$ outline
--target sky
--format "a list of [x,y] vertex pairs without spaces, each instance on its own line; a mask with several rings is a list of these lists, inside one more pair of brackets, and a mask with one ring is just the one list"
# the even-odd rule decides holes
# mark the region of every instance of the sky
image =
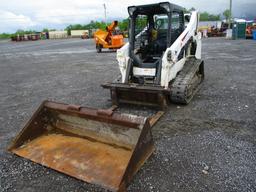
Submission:
[[[104,11],[103,4],[105,3],[107,11],[107,21],[111,21],[114,19],[122,19],[128,17],[127,8],[128,6],[154,3],[162,1],[152,0],[79,0],[62,0],[60,1],[54,0],[0,0],[0,33],[6,32],[8,33],[12,33],[20,29],[26,30],[31,29],[40,31],[44,28],[57,29],[64,29],[67,25],[79,23],[80,24],[88,24],[91,20],[104,21]],[[194,7],[200,11],[206,11],[215,14],[221,13],[229,7],[229,0],[173,0],[169,2],[188,8]],[[233,0],[233,14],[235,17],[252,18],[256,18],[256,11],[254,10],[256,6],[256,0]]]

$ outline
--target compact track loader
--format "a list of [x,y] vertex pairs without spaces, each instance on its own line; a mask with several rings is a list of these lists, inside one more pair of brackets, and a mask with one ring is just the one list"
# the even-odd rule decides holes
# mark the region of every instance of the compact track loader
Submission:
[[130,25],[129,26],[129,42],[117,51],[117,58],[119,65],[121,76],[111,83],[101,85],[105,88],[110,89],[112,104],[117,105],[120,103],[125,103],[140,104],[144,105],[166,107],[168,102],[171,101],[176,103],[187,104],[190,102],[204,78],[204,63],[201,59],[201,34],[198,30],[199,14],[194,10],[190,16],[183,13],[184,8],[167,2],[162,3],[128,7]]
[[[115,82],[104,84],[103,87],[110,89],[113,106],[109,109],[96,109],[47,101],[43,102],[11,144],[8,150],[17,155],[90,183],[96,184],[113,191],[126,191],[126,187],[134,175],[151,155],[154,149],[151,131],[152,127],[164,112],[160,111],[151,117],[147,118],[129,114],[125,114],[116,112],[117,105],[122,102],[139,104],[154,105],[165,107],[168,99],[178,103],[188,103],[196,92],[204,77],[203,62],[201,58],[201,35],[197,32],[198,16],[197,12],[192,12],[191,18],[185,17],[181,7],[165,2],[156,4],[129,7],[130,22],[129,41],[125,46],[118,50],[117,55],[121,76]],[[184,19],[188,21],[187,26]]]

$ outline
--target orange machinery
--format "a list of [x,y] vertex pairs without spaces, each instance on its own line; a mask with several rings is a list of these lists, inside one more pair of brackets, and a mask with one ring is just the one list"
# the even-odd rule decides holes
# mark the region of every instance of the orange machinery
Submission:
[[100,53],[102,49],[102,48],[115,49],[121,48],[124,44],[123,35],[118,34],[114,34],[115,32],[115,28],[117,27],[118,23],[118,21],[113,21],[110,25],[106,27],[106,31],[100,29],[95,32],[94,34],[94,38],[96,45],[96,49],[98,53]]
[[252,31],[255,30],[256,30],[256,24],[250,24],[252,25],[247,25],[246,30],[246,38],[250,39],[254,37],[253,36]]

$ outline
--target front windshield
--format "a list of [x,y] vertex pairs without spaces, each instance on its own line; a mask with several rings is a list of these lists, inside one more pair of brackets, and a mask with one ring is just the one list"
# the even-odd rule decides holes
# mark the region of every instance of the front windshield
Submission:
[[161,16],[156,16],[155,19],[155,28],[158,29],[166,29],[167,31],[168,27],[168,17],[166,16],[159,15]]
[[136,17],[135,26],[135,35],[136,37],[139,33],[148,29],[148,17],[145,15],[139,15]]
[[149,53],[152,55],[157,55],[155,56],[161,55],[163,51],[164,51],[167,44],[168,21],[168,17],[166,14],[144,15],[140,14],[135,18],[134,35],[135,39],[134,43],[134,47],[133,49],[135,54],[139,55],[142,58],[146,58]]
[[[161,30],[167,30],[168,28],[168,18],[167,16],[159,15],[161,16],[156,16],[155,19],[155,28]],[[172,15],[171,20],[172,25],[172,29],[179,29],[180,27],[180,19],[179,14],[174,12]]]

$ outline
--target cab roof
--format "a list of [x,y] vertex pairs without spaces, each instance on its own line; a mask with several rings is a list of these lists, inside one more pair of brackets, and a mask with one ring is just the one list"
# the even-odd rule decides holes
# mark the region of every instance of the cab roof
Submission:
[[128,12],[130,16],[135,15],[141,14],[144,15],[149,15],[162,14],[166,14],[175,11],[179,11],[179,12],[184,10],[185,9],[177,5],[173,4],[169,2],[159,2],[161,3],[151,4],[143,5],[133,6],[129,6],[128,8]]

